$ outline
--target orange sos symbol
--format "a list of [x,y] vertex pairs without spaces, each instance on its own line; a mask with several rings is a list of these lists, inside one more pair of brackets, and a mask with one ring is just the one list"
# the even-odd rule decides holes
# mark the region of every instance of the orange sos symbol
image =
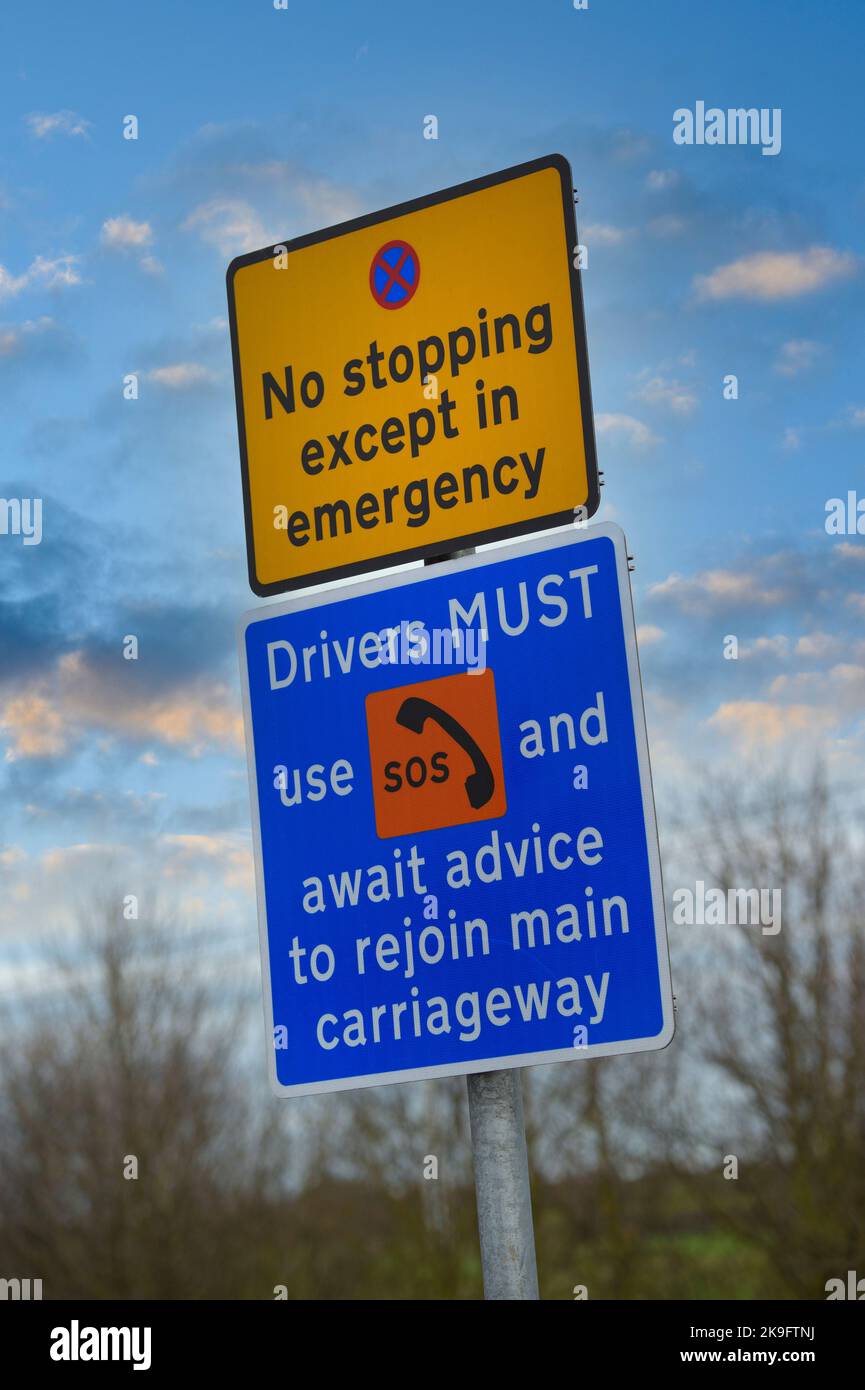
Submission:
[[365,699],[377,833],[381,838],[485,820],[503,815],[507,811],[495,687],[492,670],[481,673],[462,673],[371,694]]

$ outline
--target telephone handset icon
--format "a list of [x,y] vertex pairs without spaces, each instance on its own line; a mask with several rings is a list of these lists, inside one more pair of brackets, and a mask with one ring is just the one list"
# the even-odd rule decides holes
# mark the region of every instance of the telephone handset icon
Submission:
[[465,790],[470,804],[475,811],[485,805],[492,797],[495,787],[495,779],[489,762],[476,742],[462,725],[451,715],[430,701],[417,697],[408,697],[403,702],[396,716],[396,723],[417,734],[421,733],[427,720],[433,719],[469,757],[475,767],[465,782]]

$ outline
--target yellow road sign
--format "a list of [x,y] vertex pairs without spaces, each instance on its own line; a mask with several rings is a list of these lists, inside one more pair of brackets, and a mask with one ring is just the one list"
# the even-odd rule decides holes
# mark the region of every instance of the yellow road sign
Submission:
[[555,154],[233,260],[227,278],[251,588],[261,596],[562,524],[581,507],[589,517],[598,507],[598,482],[570,166]]

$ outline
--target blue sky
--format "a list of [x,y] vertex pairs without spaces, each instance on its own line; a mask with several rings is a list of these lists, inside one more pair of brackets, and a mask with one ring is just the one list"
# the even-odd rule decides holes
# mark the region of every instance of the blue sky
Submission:
[[[234,625],[253,600],[248,592],[223,272],[234,255],[555,150],[570,158],[579,192],[578,223],[590,257],[583,284],[605,506],[631,541],[648,719],[663,830],[665,797],[688,786],[695,762],[724,769],[820,753],[838,778],[862,778],[865,698],[865,537],[825,534],[826,500],[865,490],[863,344],[865,186],[861,60],[865,14],[859,4],[593,0],[579,13],[568,0],[416,6],[293,0],[280,12],[267,0],[135,6],[46,4],[5,8],[0,19],[0,496],[43,498],[43,543],[0,534],[0,928],[9,944],[64,919],[94,883],[115,876],[126,892],[160,896],[204,929],[224,924],[254,954],[254,904]],[[675,145],[673,111],[696,105],[782,109],[782,151],[770,158],[753,146]],[[122,638],[138,635],[139,661],[122,660]],[[123,400],[126,374],[139,375],[139,400]],[[438,141],[421,138],[427,113],[439,117]],[[723,400],[723,377],[737,375],[739,399]],[[123,117],[138,117],[139,139],[122,139]],[[727,634],[740,639],[739,660],[722,657]]]

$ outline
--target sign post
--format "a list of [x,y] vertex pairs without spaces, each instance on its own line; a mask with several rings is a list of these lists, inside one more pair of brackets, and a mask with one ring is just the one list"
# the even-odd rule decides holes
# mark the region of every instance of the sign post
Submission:
[[[487,1299],[539,1298],[519,1067],[666,1047],[674,1027],[660,869],[625,540],[616,527],[581,528],[598,507],[598,481],[570,167],[553,155],[245,256],[228,267],[228,291],[250,584],[264,597],[419,559],[432,566],[292,599],[246,615],[240,639],[270,1072],[277,1094],[298,1095],[461,1074],[467,1078],[484,1286]],[[513,547],[475,554],[477,544],[531,536]]]
[[537,1300],[539,1296],[520,1071],[513,1069],[467,1076],[467,1084],[484,1292],[486,1300]]
[[[466,1078],[473,1168],[484,1293],[487,1300],[539,1300],[529,1169],[522,1098],[522,1084],[519,1069],[470,1074]],[[426,560],[427,565],[475,554],[473,548]]]

